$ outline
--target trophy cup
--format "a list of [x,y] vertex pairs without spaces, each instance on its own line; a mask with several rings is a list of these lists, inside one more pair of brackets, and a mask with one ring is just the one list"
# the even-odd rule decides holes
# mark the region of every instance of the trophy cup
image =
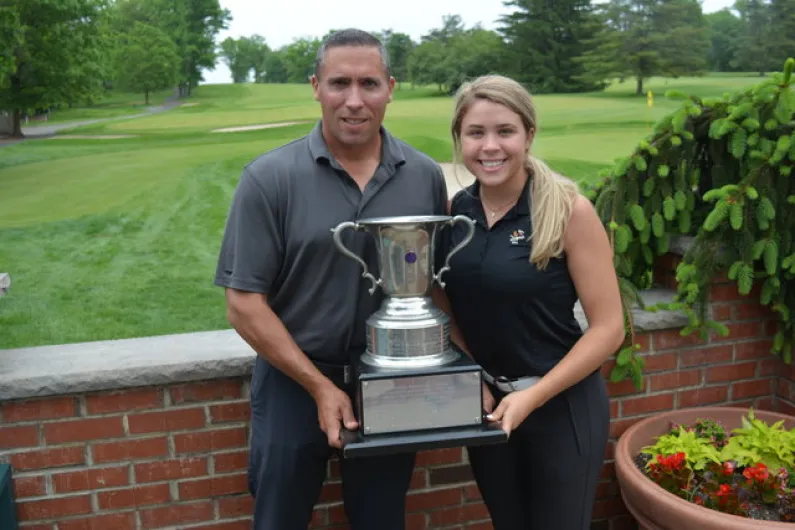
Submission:
[[[450,318],[434,304],[431,297],[434,281],[444,288],[442,276],[448,269],[451,257],[471,241],[475,229],[474,222],[464,215],[452,216],[413,216],[373,218],[341,223],[332,230],[334,244],[342,254],[358,262],[363,268],[362,277],[371,280],[370,295],[380,287],[386,295],[380,308],[367,319],[366,350],[354,366],[359,426],[357,431],[343,431],[343,458],[461,445],[477,445],[505,441],[507,437],[500,427],[483,419],[481,367],[454,347],[450,339]],[[344,246],[340,237],[346,229],[366,231],[375,239],[381,277],[377,279],[368,269],[364,260]],[[441,229],[459,222],[469,226],[466,237],[449,252],[441,269],[434,274],[434,259]]]

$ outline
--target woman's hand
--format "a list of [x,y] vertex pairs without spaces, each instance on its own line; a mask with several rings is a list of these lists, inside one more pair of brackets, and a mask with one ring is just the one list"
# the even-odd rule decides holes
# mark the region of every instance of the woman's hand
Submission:
[[487,415],[487,419],[491,421],[501,422],[503,430],[510,436],[511,432],[517,428],[538,405],[532,387],[524,390],[510,393],[504,397],[498,406],[492,413]]
[[491,414],[495,407],[496,401],[485,381],[482,385],[482,393],[483,407],[485,412]]

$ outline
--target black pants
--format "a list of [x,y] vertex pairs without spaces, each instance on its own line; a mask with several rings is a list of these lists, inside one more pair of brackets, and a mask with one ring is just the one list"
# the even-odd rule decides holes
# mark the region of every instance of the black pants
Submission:
[[[609,426],[609,404],[605,383],[598,372],[549,401],[531,414],[511,435],[507,444],[467,448],[472,470],[484,501],[490,513],[495,530],[589,530],[595,494],[605,453]],[[492,387],[495,397],[498,401],[503,395]]]
[[[252,409],[249,472],[249,486],[254,499],[254,530],[307,530],[326,475],[327,463],[334,449],[329,447],[326,436],[319,427],[316,404],[312,398],[301,386],[260,358],[257,363],[252,381],[251,402]],[[405,501],[414,466],[415,454],[401,454],[396,456],[341,459],[342,491],[346,514],[352,530],[405,530]],[[334,383],[351,393],[353,389],[345,387],[341,380]]]

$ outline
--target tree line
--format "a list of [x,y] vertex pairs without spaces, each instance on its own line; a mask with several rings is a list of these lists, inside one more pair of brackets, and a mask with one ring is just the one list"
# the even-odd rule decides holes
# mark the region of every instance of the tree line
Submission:
[[113,89],[142,93],[149,105],[149,93],[174,87],[179,97],[188,96],[203,79],[203,70],[215,68],[217,60],[217,34],[227,27],[232,15],[220,7],[219,0],[3,0],[0,4],[0,111],[11,112],[14,124],[14,136],[21,136],[21,119],[24,114],[65,105],[92,104]]
[[[699,0],[609,0],[597,3],[590,0],[508,0],[509,13],[497,20],[497,30],[487,30],[478,25],[466,29],[459,15],[444,16],[442,23],[415,42],[409,35],[392,30],[376,31],[390,53],[393,72],[399,82],[437,86],[441,91],[452,92],[466,78],[492,72],[507,74],[525,83],[534,93],[599,91],[614,79],[634,79],[637,93],[642,95],[644,80],[654,76],[675,77],[710,72],[766,72],[778,69],[795,48],[795,0],[737,0],[732,8],[704,15]],[[306,83],[312,71],[314,55],[323,38],[300,38],[278,49],[271,49],[262,35],[227,39],[220,44],[219,56],[230,69],[233,83]]]
[[[433,85],[446,94],[455,90],[465,79],[488,73],[503,73],[523,82],[533,93],[566,93],[600,90],[616,79],[635,80],[637,94],[643,94],[643,81],[653,76],[677,77],[715,71],[750,71],[762,73],[778,68],[795,47],[795,0],[737,0],[732,8],[705,15],[698,0],[506,0],[510,12],[497,21],[497,30],[487,30],[478,25],[466,28],[459,15],[444,16],[440,25],[415,41],[408,35],[392,29],[373,32],[382,39],[390,54],[392,70],[400,85]],[[142,93],[148,105],[150,92],[176,87],[178,97],[186,97],[203,79],[203,71],[214,69],[219,59],[228,66],[234,83],[308,83],[322,38],[299,38],[277,50],[269,48],[266,37],[256,35],[217,42],[218,33],[227,28],[232,15],[215,0],[3,0],[0,4],[0,110],[13,114],[16,135],[20,135],[20,118],[27,112],[67,105],[90,104],[115,89]]]

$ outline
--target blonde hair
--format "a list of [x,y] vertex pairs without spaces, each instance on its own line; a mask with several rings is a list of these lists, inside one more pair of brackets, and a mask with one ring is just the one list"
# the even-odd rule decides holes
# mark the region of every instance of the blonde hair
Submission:
[[[532,225],[532,233],[528,238],[532,243],[530,261],[541,270],[545,269],[550,259],[560,256],[563,251],[563,238],[579,189],[575,182],[554,172],[542,161],[532,156],[528,150],[525,167],[531,182],[529,197]],[[454,166],[460,156],[461,142],[461,127],[464,116],[476,101],[485,100],[505,106],[519,116],[527,133],[537,128],[536,110],[529,92],[517,82],[509,78],[496,75],[487,75],[463,84],[456,93],[455,110],[451,127],[454,149]]]

